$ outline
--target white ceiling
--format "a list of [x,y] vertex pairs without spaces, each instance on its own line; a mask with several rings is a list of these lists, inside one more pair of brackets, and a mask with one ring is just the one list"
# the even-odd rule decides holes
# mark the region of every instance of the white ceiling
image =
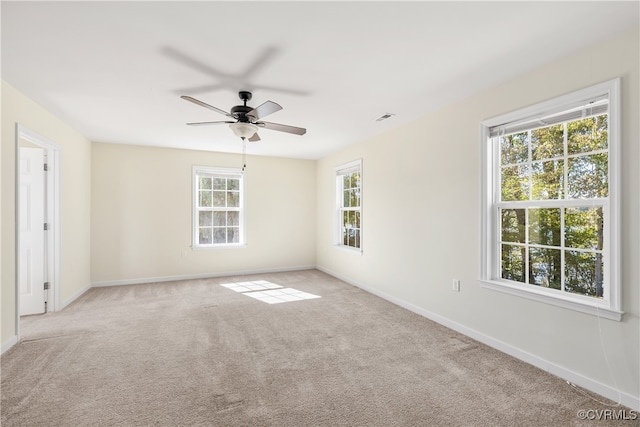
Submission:
[[[270,99],[284,107],[264,120],[308,128],[304,137],[261,129],[262,142],[247,144],[249,154],[315,159],[419,117],[428,112],[492,86],[616,34],[639,26],[639,1],[561,2],[208,2],[16,2],[2,1],[2,78],[93,141],[240,153],[242,145],[227,126],[186,127],[185,122],[225,120],[224,116],[178,98],[185,93],[224,110],[239,104],[238,90],[253,90],[252,107]],[[396,116],[379,123],[375,119],[388,112]]]

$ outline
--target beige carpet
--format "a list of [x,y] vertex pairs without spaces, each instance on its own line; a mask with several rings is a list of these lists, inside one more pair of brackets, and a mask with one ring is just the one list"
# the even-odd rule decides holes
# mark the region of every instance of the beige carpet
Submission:
[[[23,319],[23,340],[1,358],[1,426],[463,426],[638,426],[638,421],[580,421],[577,411],[608,409],[570,388],[566,382],[316,270],[92,289],[61,312]],[[314,294],[321,298],[270,305],[219,285],[219,284],[259,279]]]

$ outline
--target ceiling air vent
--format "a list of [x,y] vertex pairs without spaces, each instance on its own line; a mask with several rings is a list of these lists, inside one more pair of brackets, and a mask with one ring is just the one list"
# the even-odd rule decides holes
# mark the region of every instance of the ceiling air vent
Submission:
[[388,119],[396,114],[390,113],[385,113],[385,114],[374,120],[379,122]]

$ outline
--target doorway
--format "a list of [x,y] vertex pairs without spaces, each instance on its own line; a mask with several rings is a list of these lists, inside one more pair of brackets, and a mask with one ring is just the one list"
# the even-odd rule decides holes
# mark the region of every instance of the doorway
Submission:
[[46,266],[48,255],[46,245],[47,224],[45,220],[46,214],[46,186],[45,177],[46,161],[45,150],[39,147],[25,146],[27,141],[21,141],[19,149],[19,170],[20,182],[18,194],[19,229],[18,236],[19,255],[18,272],[19,282],[20,316],[38,314],[43,314],[46,310],[47,296],[45,291],[47,276]]
[[19,124],[16,127],[16,330],[18,337],[20,316],[54,311],[59,307],[60,289],[60,177],[61,146]]

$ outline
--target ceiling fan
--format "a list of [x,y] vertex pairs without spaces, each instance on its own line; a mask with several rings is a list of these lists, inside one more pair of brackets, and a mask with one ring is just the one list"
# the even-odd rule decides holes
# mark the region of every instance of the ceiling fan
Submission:
[[263,128],[278,131],[300,135],[304,135],[307,129],[292,126],[269,122],[262,121],[261,119],[266,116],[282,109],[280,105],[271,101],[267,101],[255,108],[248,106],[246,102],[252,99],[252,93],[248,91],[240,91],[239,96],[244,105],[238,105],[231,108],[230,112],[217,108],[192,97],[184,95],[180,97],[185,100],[217,112],[235,120],[198,122],[187,123],[187,125],[195,126],[224,124],[228,124],[234,134],[244,140],[252,142],[261,141],[257,132],[259,128]]

